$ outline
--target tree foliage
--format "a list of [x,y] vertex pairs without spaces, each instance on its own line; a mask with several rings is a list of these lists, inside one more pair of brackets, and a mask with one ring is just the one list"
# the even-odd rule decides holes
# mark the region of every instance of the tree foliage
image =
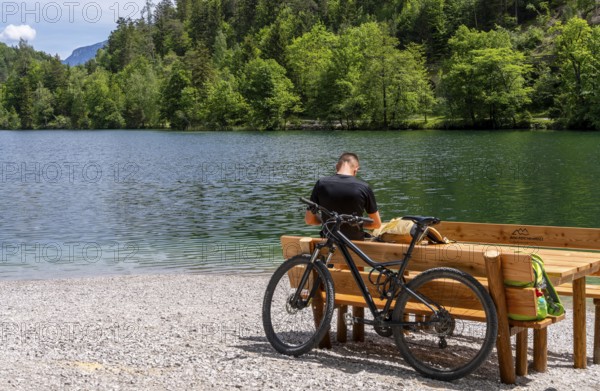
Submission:
[[481,32],[462,26],[448,43],[453,54],[447,63],[441,78],[443,93],[452,116],[470,120],[473,127],[487,126],[488,122],[495,128],[500,127],[508,121],[511,126],[516,126],[516,117],[530,101],[531,88],[527,86],[526,81],[530,68],[525,62],[524,54],[513,49],[509,35],[504,31]]
[[600,129],[600,27],[589,24],[599,7],[596,1],[402,0],[159,0],[147,1],[140,19],[119,19],[104,48],[86,65],[74,67],[63,65],[59,59],[36,51],[24,41],[13,47],[0,43],[0,128],[14,129],[117,128],[229,129],[234,128],[281,129],[300,122],[317,120],[324,126],[348,128],[404,128],[417,121],[437,117],[436,124],[469,127],[527,127],[531,114],[555,118],[555,123],[572,128]]
[[600,27],[591,27],[585,20],[578,18],[572,18],[567,23],[556,26],[555,30],[558,34],[556,40],[556,53],[561,76],[561,93],[557,99],[560,116],[570,128],[600,128],[600,110],[598,106],[600,99]]
[[247,63],[243,74],[241,91],[250,108],[249,118],[252,125],[260,129],[275,129],[285,127],[289,115],[300,111],[298,96],[293,92],[293,83],[287,78],[285,69],[273,59],[264,60],[260,58],[256,58]]

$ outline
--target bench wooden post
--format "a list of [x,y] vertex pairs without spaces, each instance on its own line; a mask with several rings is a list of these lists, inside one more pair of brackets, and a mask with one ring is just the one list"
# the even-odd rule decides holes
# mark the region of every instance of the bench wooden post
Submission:
[[488,278],[488,284],[490,293],[495,304],[498,317],[498,335],[496,344],[499,364],[501,381],[506,384],[515,384],[516,380],[515,366],[514,366],[511,348],[510,334],[510,330],[508,322],[508,317],[501,265],[501,257],[499,252],[495,250],[490,250],[485,252],[484,256]]
[[595,312],[594,335],[594,341],[593,362],[595,364],[600,364],[600,299],[595,299],[593,300],[595,307]]
[[[312,301],[312,305],[315,327],[318,328],[323,319],[324,313],[324,305],[322,297],[322,291],[323,290],[319,289],[316,294]],[[332,348],[330,338],[329,329],[320,342],[318,346],[320,348],[325,348],[329,349]]]
[[[317,329],[322,320],[324,315],[324,305],[322,297],[322,290],[319,289],[316,295],[312,301],[312,307],[314,318],[315,326]],[[314,250],[314,246],[312,238],[308,237],[304,237],[299,240],[299,244],[301,252],[307,254],[311,254]],[[320,348],[325,348],[329,349],[332,347],[330,338],[329,331],[328,331],[320,342],[318,346]]]
[[584,369],[587,367],[586,344],[586,328],[585,283],[585,277],[573,280],[573,326],[574,348],[574,367],[577,368]]
[[[364,342],[364,327],[365,327],[364,323],[354,323],[353,326],[352,332],[353,342]],[[353,317],[358,318],[364,318],[365,308],[358,306],[353,306]],[[364,266],[358,266],[358,271],[364,271]],[[344,265],[346,268],[348,267]]]
[[308,254],[312,254],[313,250],[314,250],[314,246],[312,242],[312,238],[310,237],[304,237],[299,240],[299,244],[301,252],[301,253]]
[[545,372],[547,369],[547,328],[543,328],[539,329],[534,329],[534,351],[533,368],[538,372]]
[[341,305],[338,307],[337,330],[336,340],[341,343],[347,342],[347,326],[345,320],[345,315],[348,310],[348,305]]
[[[354,323],[352,331],[353,342],[364,342],[364,324],[362,323]],[[364,318],[364,309],[363,307],[353,306],[353,316],[357,318]]]
[[516,334],[516,375],[521,376],[526,376],[528,373],[528,329],[525,329]]

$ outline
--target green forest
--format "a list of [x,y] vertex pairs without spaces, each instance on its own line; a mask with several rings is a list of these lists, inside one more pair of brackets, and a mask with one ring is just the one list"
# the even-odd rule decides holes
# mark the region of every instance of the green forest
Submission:
[[542,128],[600,130],[600,3],[595,0],[364,0],[163,0],[157,3],[147,2],[139,20],[120,19],[105,48],[84,66],[68,67],[59,58],[36,51],[24,40],[13,48],[0,43],[0,129],[138,129],[147,128],[189,130],[322,128],[327,129],[395,129],[450,128],[463,129]]

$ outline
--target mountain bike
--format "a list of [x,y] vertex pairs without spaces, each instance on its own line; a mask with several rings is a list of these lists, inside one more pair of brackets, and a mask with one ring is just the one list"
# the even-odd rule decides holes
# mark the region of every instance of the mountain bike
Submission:
[[[494,304],[487,290],[472,276],[456,269],[444,267],[433,268],[415,275],[406,272],[416,245],[422,241],[430,227],[441,222],[436,217],[406,216],[402,219],[413,221],[412,239],[403,259],[385,262],[375,262],[340,231],[341,225],[348,224],[362,228],[363,224],[373,222],[370,218],[335,213],[306,199],[300,198],[312,212],[321,216],[323,241],[316,244],[313,253],[294,256],[282,263],[271,277],[265,293],[262,310],[263,324],[267,339],[275,350],[286,355],[299,356],[308,352],[318,344],[329,330],[335,303],[335,286],[329,270],[334,252],[339,249],[374,319],[361,318],[346,314],[346,324],[362,323],[373,326],[377,334],[392,337],[405,361],[424,376],[440,380],[451,381],[472,373],[485,361],[493,349],[497,335],[498,322]],[[370,267],[368,283],[375,285],[380,296],[380,306],[377,306],[350,252],[355,254]],[[314,316],[318,308],[320,316]]]

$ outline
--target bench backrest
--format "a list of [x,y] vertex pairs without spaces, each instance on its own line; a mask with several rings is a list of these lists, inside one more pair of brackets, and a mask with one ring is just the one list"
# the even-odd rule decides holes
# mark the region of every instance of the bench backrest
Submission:
[[[481,279],[485,285],[487,276],[485,261],[483,255],[490,246],[472,245],[455,243],[446,245],[417,246],[407,269],[410,275],[435,267],[443,266],[457,268]],[[504,280],[520,281],[525,283],[533,281],[534,278],[530,254],[515,253],[513,249],[501,248],[502,268]],[[345,263],[341,254],[338,250],[332,259],[334,266],[330,271],[335,283],[336,300],[344,304],[348,304],[362,295],[349,270],[344,268]],[[536,312],[535,304],[536,300],[534,288],[525,288],[505,287],[508,313],[535,316]],[[409,245],[386,243],[354,241],[354,243],[374,260],[382,262],[402,259]],[[296,236],[281,236],[284,259],[303,253],[309,253],[314,249],[314,245],[323,240],[319,238],[308,239]],[[379,295],[375,286],[368,282],[368,270],[360,274],[379,307],[383,305],[384,301],[378,300]],[[465,300],[460,305],[467,309],[474,309],[471,304],[477,302],[465,296]],[[366,263],[353,254],[353,258],[357,266],[369,268]]]
[[444,221],[435,227],[443,235],[450,239],[462,242],[500,244],[541,247],[582,249],[591,250],[600,250],[600,228],[583,228],[527,225],[474,223]]
[[[530,282],[534,278],[529,254],[515,252],[515,248],[503,248],[494,246],[458,243],[450,243],[452,244],[416,246],[408,268],[411,271],[423,271],[435,267],[453,267],[466,272],[476,277],[487,277],[484,254],[489,249],[497,249],[502,255],[503,271],[505,280]],[[402,259],[409,246],[404,244],[354,241],[355,244],[375,261],[384,262]],[[301,237],[295,236],[282,236],[281,241],[284,259],[307,252],[302,250],[300,242]],[[341,252],[337,251],[332,259],[332,263],[339,264],[345,264]],[[353,259],[357,266],[368,267],[366,263],[357,256],[352,253]],[[323,239],[312,238],[312,246]]]
[[[591,250],[600,251],[600,228],[585,228],[503,224],[455,222],[444,221],[435,227],[444,236],[450,239],[462,242],[483,243],[516,246],[523,246],[539,248],[565,248],[577,250]],[[592,274],[598,276],[600,271]]]

